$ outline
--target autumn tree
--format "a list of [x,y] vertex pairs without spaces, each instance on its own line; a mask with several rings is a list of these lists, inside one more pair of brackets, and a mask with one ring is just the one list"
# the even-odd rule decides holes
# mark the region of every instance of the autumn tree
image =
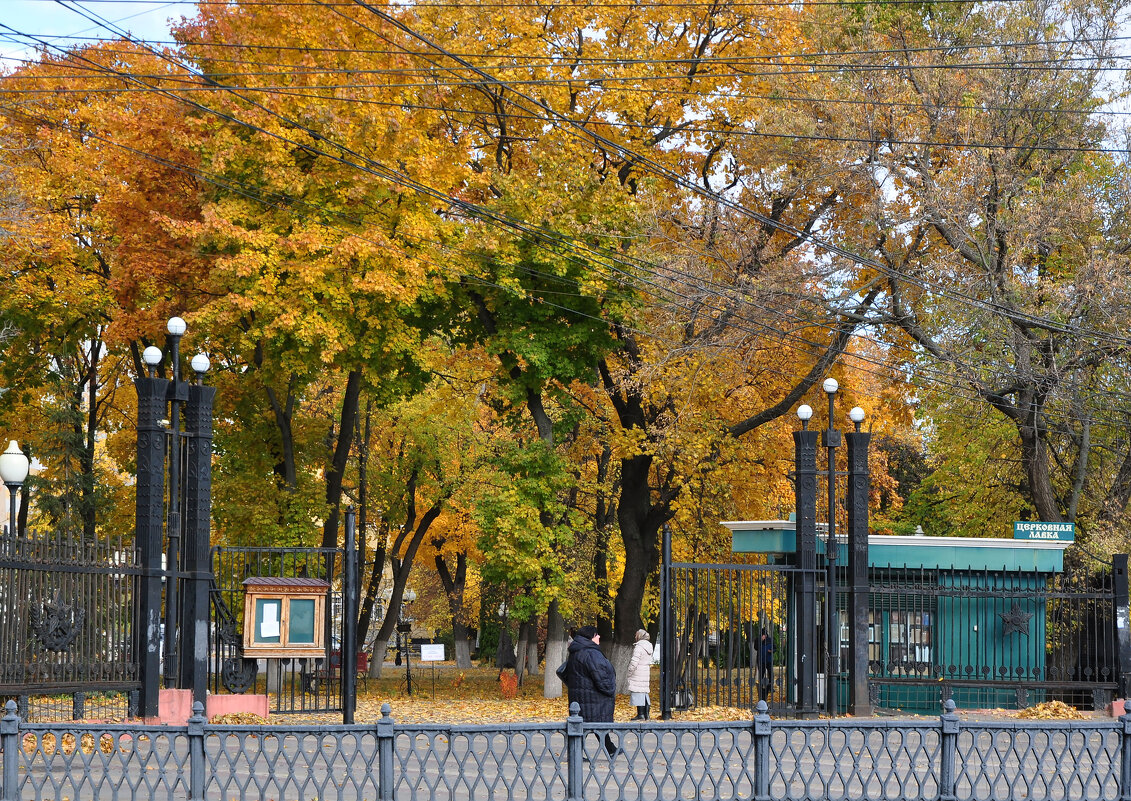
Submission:
[[[857,109],[876,146],[868,167],[874,182],[871,218],[854,246],[877,261],[884,284],[882,321],[901,332],[894,342],[919,378],[940,426],[956,426],[937,440],[944,448],[979,430],[983,443],[954,464],[971,492],[987,475],[1014,499],[1003,507],[1041,520],[1110,519],[1124,515],[1131,485],[1117,476],[1131,475],[1126,421],[1111,413],[1109,375],[1123,371],[1128,290],[1124,234],[1127,225],[1126,180],[1122,167],[1105,151],[1108,133],[1100,110],[1109,92],[1121,92],[1121,84],[1107,82],[1121,4],[1076,1],[944,8],[861,10],[863,26],[842,41],[862,61],[882,63],[868,74],[861,62],[843,78],[867,101]],[[1102,449],[1122,454],[1118,463],[1091,461]],[[969,533],[987,530],[974,522],[956,525]],[[970,399],[986,406],[986,412],[974,411]]]

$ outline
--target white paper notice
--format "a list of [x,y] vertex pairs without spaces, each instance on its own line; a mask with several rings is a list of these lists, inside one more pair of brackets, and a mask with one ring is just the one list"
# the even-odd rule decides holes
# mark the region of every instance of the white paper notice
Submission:
[[278,637],[280,634],[279,603],[269,603],[262,606],[263,615],[260,627],[260,638]]

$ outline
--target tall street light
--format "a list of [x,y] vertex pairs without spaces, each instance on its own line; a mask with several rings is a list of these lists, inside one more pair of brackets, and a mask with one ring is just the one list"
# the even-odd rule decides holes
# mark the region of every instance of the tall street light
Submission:
[[828,397],[828,426],[824,434],[824,444],[827,450],[827,532],[826,555],[827,577],[826,617],[828,657],[826,667],[826,715],[835,716],[837,712],[837,679],[839,672],[839,619],[836,606],[836,577],[837,545],[835,534],[836,502],[836,463],[835,452],[841,443],[841,432],[834,427],[835,413],[835,397],[839,387],[838,382],[831,377],[824,380],[822,387]]
[[18,525],[18,514],[17,495],[25,481],[29,472],[30,461],[26,455],[20,450],[16,441],[12,440],[7,450],[0,455],[0,478],[8,490],[9,498],[9,535],[17,535]]
[[418,595],[412,588],[405,590],[400,609],[398,627],[398,634],[404,633],[404,659],[406,672],[407,694],[412,696],[412,687],[410,663],[411,643],[411,618],[406,615],[407,607],[415,601]]

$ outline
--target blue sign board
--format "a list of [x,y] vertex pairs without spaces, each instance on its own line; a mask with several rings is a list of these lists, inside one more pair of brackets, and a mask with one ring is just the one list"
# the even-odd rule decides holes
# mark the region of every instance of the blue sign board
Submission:
[[1074,541],[1075,524],[1070,522],[1038,522],[1022,521],[1013,523],[1013,538],[1019,540],[1040,540],[1063,541]]

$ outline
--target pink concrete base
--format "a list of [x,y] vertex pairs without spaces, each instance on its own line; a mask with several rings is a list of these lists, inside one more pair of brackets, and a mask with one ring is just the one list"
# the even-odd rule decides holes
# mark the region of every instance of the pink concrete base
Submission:
[[142,718],[143,723],[147,725],[185,725],[192,714],[192,691],[179,689],[159,689],[158,714],[156,718]]
[[251,713],[266,719],[269,715],[269,703],[267,694],[222,694],[222,695],[209,695],[206,702],[206,716],[209,720],[221,715],[237,713]]
[[1124,703],[1124,699],[1118,698],[1109,706],[1108,710],[1111,717],[1117,718],[1125,714]]

